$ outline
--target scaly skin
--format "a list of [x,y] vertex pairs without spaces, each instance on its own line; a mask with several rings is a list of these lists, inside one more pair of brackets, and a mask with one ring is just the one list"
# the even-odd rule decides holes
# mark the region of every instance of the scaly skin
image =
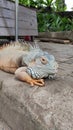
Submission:
[[15,77],[20,80],[28,83],[32,86],[36,85],[40,86],[44,86],[44,82],[43,78],[46,77],[48,77],[50,75],[54,75],[57,71],[58,65],[56,61],[55,60],[54,56],[50,55],[46,52],[42,51],[39,47],[32,47],[31,45],[25,44],[23,45],[18,43],[14,43],[16,44],[13,44],[9,46],[5,46],[2,48],[0,48],[0,69],[6,72],[12,73],[15,74]]

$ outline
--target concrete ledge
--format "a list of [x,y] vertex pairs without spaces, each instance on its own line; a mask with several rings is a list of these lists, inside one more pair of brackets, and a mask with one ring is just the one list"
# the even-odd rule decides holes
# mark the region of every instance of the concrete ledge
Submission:
[[55,39],[53,38],[58,39],[66,39],[64,40],[68,39],[72,41],[73,41],[73,31],[63,31],[61,32],[45,32],[39,33],[38,37],[41,38],[52,38]]
[[[43,45],[40,42],[40,46],[42,45],[42,49],[43,47],[43,46],[47,47],[48,51],[53,52],[51,53],[57,55],[57,60],[59,61],[60,67],[57,78],[54,80],[50,80],[46,79],[45,83],[45,87],[40,88],[39,86],[32,87],[29,85],[25,83],[19,81],[14,78],[14,75],[13,75],[0,71],[0,114],[4,121],[9,125],[12,130],[72,130],[73,128],[73,76],[72,70],[73,68],[72,60],[73,62],[73,47],[71,46],[57,45],[52,44],[44,43],[46,45]],[[61,57],[62,59],[62,60],[60,59]],[[60,52],[59,50],[60,47]],[[63,59],[62,57],[63,55]]]

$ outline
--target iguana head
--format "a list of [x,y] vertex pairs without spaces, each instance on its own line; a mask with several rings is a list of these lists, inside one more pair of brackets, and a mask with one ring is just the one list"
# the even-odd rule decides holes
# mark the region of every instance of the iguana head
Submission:
[[46,77],[50,77],[51,75],[51,77],[55,75],[57,73],[58,65],[56,61],[55,62],[55,57],[52,55],[51,55],[47,52],[40,50],[42,49],[36,48],[38,49],[33,49],[25,56],[23,56],[22,63],[27,65],[27,70],[26,70],[29,75],[33,78],[38,79]]

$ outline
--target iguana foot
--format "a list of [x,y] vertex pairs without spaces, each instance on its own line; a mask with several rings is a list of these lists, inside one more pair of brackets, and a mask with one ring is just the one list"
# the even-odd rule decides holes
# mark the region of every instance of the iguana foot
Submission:
[[41,87],[44,86],[44,80],[42,79],[37,79],[39,80],[32,79],[30,82],[31,86],[37,85]]
[[15,77],[20,80],[28,83],[32,86],[37,85],[42,87],[43,85],[44,87],[44,80],[42,79],[33,79],[26,71],[26,67],[22,67],[18,68],[15,72]]

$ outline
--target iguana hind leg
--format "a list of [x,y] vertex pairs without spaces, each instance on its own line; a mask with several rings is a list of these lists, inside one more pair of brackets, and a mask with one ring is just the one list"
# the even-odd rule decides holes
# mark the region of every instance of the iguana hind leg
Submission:
[[36,85],[40,86],[44,86],[44,80],[42,79],[37,79],[39,80],[33,79],[32,80],[32,76],[31,78],[26,71],[26,67],[22,67],[18,68],[15,72],[15,77],[20,80],[23,81],[27,82],[28,83],[32,86]]

